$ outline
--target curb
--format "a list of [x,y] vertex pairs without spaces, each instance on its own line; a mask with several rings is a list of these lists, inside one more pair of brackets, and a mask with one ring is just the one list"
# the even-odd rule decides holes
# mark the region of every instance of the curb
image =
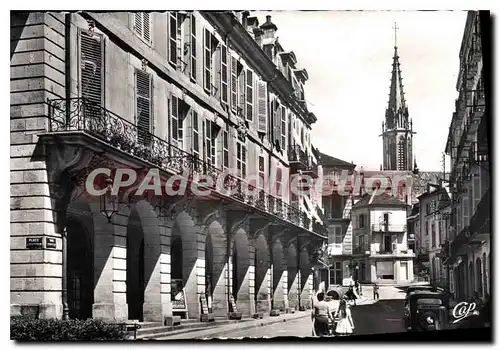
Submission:
[[[259,320],[254,323],[251,321],[238,324],[239,323],[221,326],[224,327],[229,326],[228,329],[212,329],[211,332],[209,330],[203,331],[205,330],[199,331],[208,334],[203,334],[197,335],[192,332],[191,339],[201,339],[220,338],[222,335],[224,338],[228,338],[228,334],[232,331],[242,331],[254,328],[262,327],[268,325],[274,324],[282,322],[286,322],[295,320],[310,316],[310,312],[302,311],[295,316],[289,317],[291,316],[280,318],[273,318],[267,321]],[[180,333],[173,335],[171,337],[180,336],[184,333]],[[165,336],[160,338],[167,338],[168,335]],[[173,340],[179,340],[177,339],[170,339]],[[164,340],[170,340],[169,338]]]

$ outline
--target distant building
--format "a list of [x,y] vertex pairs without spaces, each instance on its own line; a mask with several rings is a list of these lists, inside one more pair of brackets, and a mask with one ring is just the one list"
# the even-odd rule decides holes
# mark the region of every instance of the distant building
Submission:
[[419,222],[420,232],[418,232],[420,245],[417,257],[417,262],[425,264],[428,271],[429,281],[433,284],[445,287],[444,281],[447,280],[447,275],[444,270],[442,262],[443,253],[448,243],[447,238],[450,208],[451,202],[446,188],[436,185],[429,184],[428,189],[425,193],[419,196],[419,205],[420,209],[419,216]]
[[355,278],[368,283],[404,283],[413,281],[413,262],[414,252],[408,248],[408,239],[406,222],[408,205],[394,197],[386,193],[378,195],[372,194],[366,194],[352,207],[353,231],[353,263],[355,267]]
[[322,280],[326,282],[326,288],[330,285],[342,285],[343,278],[349,278],[353,272],[350,267],[352,252],[352,233],[351,210],[353,202],[352,190],[342,195],[337,189],[342,171],[346,171],[349,176],[353,175],[356,165],[325,154],[321,152],[320,159],[323,169],[323,173],[328,182],[324,184],[322,196],[324,212],[324,217],[323,222],[327,223],[328,229],[328,246],[327,251],[330,270],[329,275],[327,269],[322,270]]

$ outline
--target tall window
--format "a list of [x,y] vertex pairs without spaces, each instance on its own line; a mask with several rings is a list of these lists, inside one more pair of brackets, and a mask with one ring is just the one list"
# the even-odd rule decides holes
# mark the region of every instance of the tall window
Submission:
[[151,16],[149,12],[136,12],[134,15],[134,33],[144,41],[149,44],[151,43],[151,31],[152,25]]
[[253,121],[253,73],[251,70],[247,69],[246,82],[246,119],[250,121]]
[[436,234],[435,225],[433,221],[431,224],[431,238],[432,242],[431,244],[432,248],[435,248],[436,246]]
[[246,147],[244,143],[238,140],[237,145],[237,166],[238,176],[242,179],[246,177],[246,163],[247,159],[246,152]]
[[360,214],[358,218],[358,228],[364,228],[365,226],[365,218],[364,214]]
[[216,166],[216,143],[217,135],[219,131],[219,127],[215,124],[210,121],[204,121],[205,129],[205,161],[212,166]]
[[426,221],[425,224],[425,235],[428,236],[429,234],[429,221]]
[[335,230],[334,243],[339,244],[343,243],[342,242],[342,228],[341,226],[337,226],[336,228],[335,226]]
[[384,213],[383,218],[383,223],[385,226],[389,225],[389,213]]
[[282,168],[278,166],[277,165],[276,172],[275,182],[276,184],[275,190],[275,194],[278,198],[282,198],[283,194],[284,194],[282,183]]
[[264,158],[263,156],[259,156],[259,169],[258,167],[259,173],[259,183],[258,187],[261,189],[264,189],[265,179],[265,165]]
[[212,90],[212,35],[209,30],[205,28],[204,33],[204,89],[211,94]]
[[228,98],[228,74],[229,76],[228,67],[228,62],[227,47],[224,45],[222,45],[221,48],[221,95],[220,95],[222,103],[227,104],[229,103]]
[[175,96],[172,96],[170,105],[171,109],[170,116],[170,135],[173,145],[183,150],[184,146],[184,127],[183,123],[187,112],[187,107],[184,102]]
[[193,142],[193,154],[198,160],[199,156],[199,124],[198,116],[197,112],[193,110],[191,114],[192,122]]
[[168,39],[169,46],[169,53],[168,57],[169,59],[169,63],[175,67],[177,66],[178,50],[178,30],[180,27],[178,19],[177,12],[170,11],[168,16],[169,22],[169,41]]
[[191,13],[190,18],[190,36],[191,40],[190,45],[190,51],[191,55],[190,60],[190,76],[193,81],[196,81],[197,76],[196,73],[197,64],[196,66],[197,59],[196,56],[196,21],[194,13]]
[[226,130],[224,130],[222,134],[223,138],[223,165],[222,163],[223,169],[227,169],[229,166],[229,134],[227,128],[227,123],[226,125]]

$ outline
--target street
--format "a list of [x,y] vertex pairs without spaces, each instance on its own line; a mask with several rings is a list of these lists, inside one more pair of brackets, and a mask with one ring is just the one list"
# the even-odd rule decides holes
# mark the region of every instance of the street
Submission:
[[[352,308],[352,314],[355,325],[354,335],[359,335],[402,332],[405,331],[402,317],[403,315],[403,300],[382,300],[375,304],[356,306]],[[310,337],[312,325],[309,314],[299,319],[266,325],[248,329],[224,332],[214,331],[214,335],[209,337],[224,338],[241,338],[248,337],[252,338],[288,336],[299,337]]]

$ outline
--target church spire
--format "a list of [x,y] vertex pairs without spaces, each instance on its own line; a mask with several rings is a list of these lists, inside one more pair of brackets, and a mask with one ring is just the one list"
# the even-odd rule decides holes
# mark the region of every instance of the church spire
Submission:
[[411,170],[414,168],[413,159],[413,154],[412,137],[414,133],[412,129],[403,89],[402,77],[398,52],[397,32],[399,28],[394,22],[394,52],[392,65],[391,82],[388,105],[385,116],[385,125],[383,122],[382,138],[383,136],[383,170]]

